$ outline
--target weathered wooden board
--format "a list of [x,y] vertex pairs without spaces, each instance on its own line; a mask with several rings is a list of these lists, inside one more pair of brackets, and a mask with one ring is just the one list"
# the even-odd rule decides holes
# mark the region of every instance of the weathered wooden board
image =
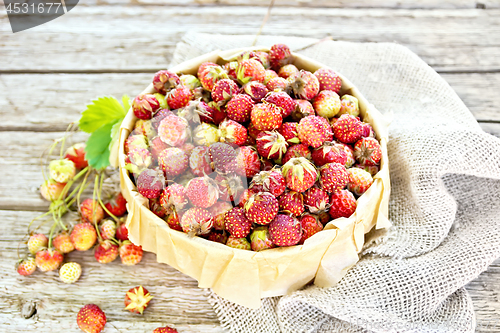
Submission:
[[[150,72],[166,66],[169,62],[175,45],[186,31],[192,30],[215,33],[250,34],[256,33],[267,10],[265,7],[223,6],[182,7],[178,6],[82,6],[55,20],[25,32],[12,34],[5,12],[0,12],[0,56],[2,63],[0,72],[35,72],[39,71],[74,72]],[[435,10],[320,8],[283,7],[275,11],[263,30],[263,34],[290,35],[319,38],[329,36],[341,40],[367,42],[395,42],[407,46],[439,71],[497,71],[500,67],[500,29],[499,10],[469,10],[439,9]],[[94,18],[89,25],[89,17]]]

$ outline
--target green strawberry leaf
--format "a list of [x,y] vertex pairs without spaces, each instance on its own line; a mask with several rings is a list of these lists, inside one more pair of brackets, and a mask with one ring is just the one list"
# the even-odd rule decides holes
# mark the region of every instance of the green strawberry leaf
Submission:
[[124,94],[121,99],[123,106],[123,110],[127,113],[131,106],[131,99],[128,95]]
[[89,165],[98,170],[106,168],[110,163],[109,159],[110,155],[109,147],[111,143],[112,139],[110,134],[113,128],[116,123],[122,123],[118,120],[113,123],[109,123],[102,126],[98,129],[94,131],[88,139],[85,147],[86,157],[88,161]]
[[[87,109],[83,112],[79,122],[79,126],[81,130],[88,133],[92,133],[99,129],[105,125],[112,123],[114,124],[117,120],[124,118],[128,110],[123,107],[114,97],[100,97],[91,104],[87,105]],[[121,100],[125,102],[125,97]]]
[[119,138],[121,125],[122,121],[118,121],[112,126],[110,134],[111,140],[108,149],[110,153],[110,160],[109,158],[110,164],[114,167],[118,167],[118,160],[119,142]]

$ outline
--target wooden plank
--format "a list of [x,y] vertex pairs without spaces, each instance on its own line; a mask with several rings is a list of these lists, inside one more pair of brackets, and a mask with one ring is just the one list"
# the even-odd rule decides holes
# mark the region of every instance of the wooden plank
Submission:
[[500,138],[500,123],[493,123],[481,122],[479,123],[482,129],[486,132]]
[[[0,13],[2,73],[47,71],[70,72],[104,71],[135,71],[147,72],[154,71],[168,64],[175,45],[186,31],[192,30],[215,33],[255,34],[267,10],[265,7],[223,6],[189,7],[167,6],[100,6],[88,7],[82,6],[64,16],[25,33],[12,34],[4,13]],[[431,10],[379,9],[315,8],[282,7],[275,11],[262,32],[267,35],[290,35],[319,38],[330,35],[333,39],[363,42],[395,42],[409,47],[436,69],[450,71],[497,71],[500,67],[500,33],[499,10],[455,10],[441,9]],[[94,19],[89,25],[89,17]]]

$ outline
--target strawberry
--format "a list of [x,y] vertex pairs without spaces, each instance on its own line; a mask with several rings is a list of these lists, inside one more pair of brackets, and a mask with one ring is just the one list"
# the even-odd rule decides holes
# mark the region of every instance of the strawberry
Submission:
[[147,137],[143,134],[133,134],[131,133],[126,140],[124,145],[125,153],[127,154],[131,151],[137,149],[137,148],[148,149],[149,145]]
[[222,66],[225,71],[226,71],[228,78],[234,81],[237,81],[237,77],[238,61],[232,61],[228,62]]
[[343,149],[346,154],[347,159],[345,164],[346,168],[349,168],[353,166],[355,162],[354,152],[353,148],[349,145],[348,144],[340,143]]
[[59,198],[64,191],[64,189],[66,185],[66,183],[59,183],[52,179],[49,179],[44,182],[40,188],[40,193],[43,198],[48,201],[54,201],[60,199],[64,199],[63,197]]
[[177,333],[179,332],[175,329],[171,327],[166,326],[164,327],[159,327],[154,330],[153,333]]
[[219,136],[221,142],[233,143],[237,145],[243,145],[247,140],[247,129],[243,125],[233,120],[227,119],[219,124]]
[[238,93],[239,89],[238,85],[233,81],[229,79],[222,79],[217,82],[214,86],[211,93],[212,100],[216,102],[221,106],[227,103],[232,97]]
[[286,188],[285,180],[282,174],[279,169],[273,169],[269,171],[262,171],[253,177],[250,188],[257,192],[270,192],[273,196],[278,197],[284,193]]
[[341,104],[341,107],[338,116],[345,114],[349,114],[356,117],[359,116],[360,111],[359,110],[359,103],[357,98],[353,96],[347,94],[342,96],[340,100]]
[[276,131],[263,131],[258,134],[256,141],[257,143],[257,150],[260,156],[270,159],[281,159],[287,150],[288,144],[284,137],[280,133]]
[[237,166],[236,173],[239,175],[244,177],[251,178],[257,174],[260,170],[261,163],[259,159],[259,156],[257,152],[254,147],[248,146],[241,146],[239,150],[236,158],[238,167]]
[[254,103],[252,99],[248,95],[244,94],[238,94],[234,96],[229,101],[226,106],[227,117],[232,120],[242,123],[247,122],[250,118],[251,111],[253,107]]
[[94,227],[91,223],[86,222],[80,223],[75,225],[70,235],[70,238],[74,246],[77,251],[85,251],[91,248],[95,244],[97,237],[96,231]]
[[251,81],[242,86],[242,92],[243,92],[249,96],[254,102],[261,102],[264,97],[269,93],[269,91],[266,86],[262,83],[255,81]]
[[286,79],[290,76],[298,72],[299,72],[299,70],[295,65],[291,64],[289,64],[282,66],[278,71],[278,75],[283,78]]
[[212,230],[208,235],[207,239],[213,242],[217,242],[222,244],[226,244],[228,237],[228,236],[227,232],[223,231]]
[[308,208],[310,212],[316,214],[322,211],[326,211],[329,206],[329,197],[328,193],[324,190],[318,187],[312,187],[304,193],[304,205]]
[[140,119],[151,119],[156,112],[160,107],[160,103],[154,95],[150,94],[143,94],[136,96],[132,103],[132,108],[135,116]]
[[149,291],[141,286],[139,286],[130,289],[126,294],[124,301],[125,306],[125,310],[129,310],[130,312],[135,313],[143,314],[143,312],[150,302],[153,297],[150,295]]
[[372,177],[379,172],[379,167],[377,166],[370,166],[359,164],[355,164],[354,167],[362,169],[366,171],[371,174]]
[[88,162],[85,158],[85,143],[76,143],[70,147],[66,150],[64,158],[72,161],[77,169],[82,169],[88,166]]
[[148,149],[140,148],[136,148],[128,152],[126,160],[126,166],[124,167],[135,175],[138,175],[143,170],[149,167],[153,162],[153,158],[152,154]]
[[218,201],[212,206],[211,206],[209,211],[214,218],[214,223],[213,225],[214,229],[219,230],[225,230],[225,226],[226,212],[227,212],[233,208],[233,207],[230,202],[224,201]]
[[140,174],[136,181],[137,191],[145,197],[150,199],[159,197],[161,192],[165,186],[165,179],[162,172],[158,168],[157,170],[149,169],[144,169]]
[[148,139],[151,139],[157,135],[156,130],[153,126],[152,122],[153,121],[149,120],[138,119],[135,124],[133,132],[145,135]]
[[175,114],[166,108],[161,108],[163,109],[160,109],[156,112],[151,120],[152,125],[155,130],[157,131],[160,124],[162,120],[166,118],[166,117]]
[[169,212],[166,208],[162,206],[160,202],[159,198],[160,197],[156,198],[149,199],[149,210],[159,217],[162,218],[164,218]]
[[180,224],[180,213],[178,212],[174,209],[165,219],[166,222],[171,229],[175,230],[182,231],[182,228]]
[[303,244],[305,240],[309,238],[313,235],[322,230],[323,230],[323,225],[319,222],[318,218],[314,215],[308,214],[304,215],[300,217],[300,222],[302,229],[303,233],[299,244]]
[[193,98],[193,94],[192,91],[185,87],[181,86],[175,88],[169,92],[166,99],[169,107],[172,110],[179,109],[188,105],[189,101]]
[[37,266],[36,265],[35,258],[31,257],[22,260],[17,264],[16,269],[19,274],[23,276],[27,276],[33,274],[35,271]]
[[314,98],[318,94],[319,90],[319,83],[317,77],[310,72],[305,70],[301,70],[291,75],[287,79],[288,89],[293,92],[296,98],[310,100]]
[[285,178],[287,187],[292,190],[298,192],[303,192],[313,186],[317,179],[318,173],[314,165],[310,161],[303,157],[299,157],[297,158],[293,158],[283,165],[282,170],[283,175]]
[[186,190],[186,194],[192,204],[198,207],[207,208],[213,205],[217,200],[219,196],[219,191],[217,185],[214,180],[208,177],[198,177],[191,180],[187,185]]
[[317,114],[325,118],[331,118],[335,116],[340,110],[341,106],[340,98],[338,94],[332,91],[328,90],[321,90],[318,94],[313,100],[313,106]]
[[326,192],[331,193],[338,191],[344,188],[347,184],[349,180],[348,174],[346,170],[345,166],[339,163],[333,162],[334,163],[329,163],[320,168],[320,180],[321,188],[325,190]]
[[220,196],[220,200],[228,202],[235,202],[240,196],[246,187],[246,180],[245,183],[245,187],[243,186],[243,182],[240,176],[234,174],[222,175],[216,175],[215,181],[218,185]]
[[317,215],[319,222],[323,224],[324,227],[330,221],[330,217],[327,211],[319,211]]
[[274,219],[277,214],[279,210],[279,204],[277,199],[271,193],[267,192],[259,192],[250,197],[244,206],[247,218],[251,221],[258,224],[266,225],[270,223]]
[[282,123],[282,109],[270,103],[265,102],[254,105],[251,112],[251,121],[256,129],[263,131],[267,131],[279,128]]
[[178,110],[176,115],[182,118],[193,124],[199,124],[202,122],[212,122],[212,116],[214,111],[212,107],[211,107],[204,101],[199,99],[195,99],[188,102],[188,103],[185,107]]
[[336,162],[345,165],[347,161],[347,156],[342,145],[334,142],[328,142],[328,141],[318,148],[313,150],[312,155],[312,159],[316,166],[320,167],[328,163]]
[[141,260],[143,255],[143,251],[141,246],[138,246],[134,244],[128,240],[122,242],[119,248],[119,253],[122,263],[122,264],[129,265],[134,265],[138,264]]
[[238,206],[243,208],[250,197],[257,193],[257,192],[251,189],[245,189],[238,200]]
[[252,59],[248,59],[240,61],[238,66],[237,73],[237,78],[239,83],[243,85],[251,81],[257,81],[261,83],[264,82],[265,76],[265,69],[263,65],[258,60]]
[[299,216],[303,213],[305,208],[303,202],[303,198],[302,194],[294,191],[287,191],[278,198],[280,211],[283,211],[294,215]]
[[50,177],[57,182],[62,183],[66,183],[71,180],[75,176],[76,172],[76,168],[74,163],[70,160],[66,159],[60,159],[58,160],[54,160],[49,163],[49,169]]
[[95,259],[100,263],[104,264],[109,263],[115,260],[117,257],[119,253],[119,247],[111,241],[109,240],[106,240],[99,242],[95,249],[94,254]]
[[265,69],[267,70],[270,66],[269,54],[267,52],[261,51],[252,52],[254,53],[254,58],[260,62],[261,62]]
[[329,211],[329,214],[332,219],[336,219],[340,217],[344,217],[348,218],[353,214],[357,206],[356,200],[354,196],[350,191],[346,190],[341,190],[331,194],[330,200],[331,204]]
[[52,244],[56,250],[58,250],[60,253],[65,254],[71,252],[75,249],[73,244],[71,241],[70,235],[65,231],[58,235],[54,238]]
[[275,44],[270,48],[269,55],[269,59],[271,66],[274,70],[279,70],[279,68],[283,66],[292,62],[293,60],[293,56],[288,46],[284,44]]
[[357,161],[361,164],[367,166],[375,166],[379,164],[382,156],[382,152],[381,147],[379,143],[375,138],[368,137],[364,137],[358,140],[354,146],[354,155]]
[[373,178],[367,171],[357,168],[347,168],[348,178],[347,189],[357,195],[362,195],[371,186],[373,182]]
[[267,89],[270,91],[285,91],[288,86],[288,83],[286,79],[280,77],[276,77],[269,80],[269,81],[266,85]]
[[301,224],[297,218],[290,216],[282,214],[278,214],[274,220],[270,223],[269,228],[270,238],[273,243],[278,246],[289,246],[296,245],[301,240],[302,234]]
[[226,245],[233,248],[245,250],[251,250],[251,246],[247,239],[245,238],[238,238],[231,236],[229,236],[226,242]]
[[163,119],[160,123],[158,129],[158,134],[162,141],[171,146],[178,147],[183,145],[187,140],[190,136],[190,128],[187,120],[176,115],[172,114]]
[[368,137],[375,138],[375,136],[376,136],[372,126],[370,124],[362,122],[362,137]]
[[203,63],[199,66],[197,75],[203,87],[204,88],[209,91],[212,91],[215,84],[218,80],[223,79],[228,79],[227,73],[222,67],[218,65],[213,63],[207,62],[208,63]]
[[357,118],[351,115],[343,114],[332,126],[333,132],[336,138],[341,142],[349,144],[354,143],[359,140],[362,136],[363,132],[363,123]]
[[321,68],[316,70],[314,74],[317,78],[319,82],[320,88],[321,91],[325,90],[329,90],[334,92],[338,94],[342,86],[342,82],[339,76],[332,70],[328,68]]
[[117,217],[124,215],[127,211],[126,205],[127,203],[125,199],[121,193],[118,193],[118,194],[108,201],[105,205],[106,209],[112,214]]
[[158,163],[167,177],[170,179],[175,177],[183,173],[187,169],[188,165],[188,155],[181,149],[176,147],[172,147],[164,150],[158,155]]
[[302,99],[296,99],[295,101],[296,105],[295,110],[292,111],[291,118],[295,121],[299,121],[303,118],[312,115],[316,115],[316,113],[313,106],[309,101]]
[[306,144],[297,144],[292,146],[286,151],[286,152],[283,158],[282,159],[282,163],[283,165],[287,163],[290,159],[299,157],[303,157],[309,160],[311,160],[311,152]]
[[93,304],[87,304],[79,310],[77,317],[77,324],[81,330],[87,333],[98,333],[102,331],[106,323],[106,315],[97,305]]
[[219,136],[219,131],[218,127],[213,124],[202,123],[194,129],[192,134],[193,138],[193,142],[197,145],[202,146],[209,146],[214,143],[219,142],[220,137]]
[[236,159],[237,153],[234,148],[230,145],[225,143],[213,143],[209,149],[209,153],[213,167],[216,171],[223,174],[226,173],[235,172],[238,167]]
[[298,124],[295,122],[286,122],[282,124],[282,125],[278,130],[279,133],[284,137],[287,142],[296,144],[300,143],[300,141],[298,137],[297,128]]
[[323,117],[315,116],[311,115],[301,119],[297,128],[298,136],[301,142],[310,146],[314,148],[318,148],[331,137],[331,129],[328,123],[325,122]]
[[201,83],[197,77],[193,75],[189,74],[184,74],[180,76],[179,75],[180,84],[190,89],[191,90],[201,87]]
[[267,85],[270,80],[279,77],[277,73],[274,70],[270,69],[266,69],[265,74],[264,82],[263,83]]
[[275,105],[281,108],[281,112],[282,118],[286,118],[295,110],[296,106],[295,100],[290,97],[286,92],[282,91],[272,91],[265,97],[264,101]]
[[212,171],[210,164],[209,147],[203,146],[198,146],[193,149],[189,158],[189,165],[192,171],[195,175],[200,177],[211,173]]
[[27,244],[29,249],[30,253],[34,255],[35,254],[48,246],[48,238],[43,234],[34,234],[30,236],[30,237]]
[[62,266],[59,271],[59,276],[61,280],[65,283],[70,284],[75,283],[80,278],[82,271],[80,264],[79,264],[75,262],[69,262],[62,265]]
[[225,220],[225,226],[226,230],[230,233],[230,235],[236,238],[242,238],[247,236],[250,232],[252,227],[252,223],[245,215],[244,209],[238,207],[234,207],[226,213]]
[[154,90],[159,93],[164,95],[171,90],[181,84],[180,79],[178,75],[170,71],[166,70],[159,70],[154,76],[152,81]]
[[117,227],[116,233],[115,235],[116,239],[121,240],[121,241],[128,240],[128,230],[126,227],[125,223],[119,223]]
[[165,187],[160,195],[159,200],[160,205],[168,211],[170,211],[173,209],[177,210],[181,210],[187,205],[188,201],[186,193],[186,188],[180,184],[176,183],[170,183]]
[[213,227],[213,223],[214,221],[213,217],[208,210],[198,207],[194,207],[189,209],[183,214],[181,218],[180,223],[182,230],[190,236],[200,235],[209,233]]
[[110,219],[105,219],[99,226],[99,231],[102,239],[107,240],[107,239],[111,239],[115,237],[117,227],[115,222],[114,221]]
[[269,231],[267,226],[259,226],[254,229],[250,235],[250,241],[251,249],[254,251],[261,251],[267,249],[273,248],[276,246],[271,242]]
[[63,255],[53,248],[48,248],[50,249],[45,249],[41,250],[36,253],[36,266],[43,272],[55,270],[59,268],[62,263],[63,259]]
[[86,198],[80,205],[79,209],[82,219],[83,222],[90,222],[99,223],[104,217],[104,211],[100,205],[97,201],[89,198]]

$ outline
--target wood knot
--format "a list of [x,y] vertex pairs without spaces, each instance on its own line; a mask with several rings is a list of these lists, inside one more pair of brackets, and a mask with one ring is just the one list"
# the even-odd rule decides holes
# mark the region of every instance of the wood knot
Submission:
[[22,316],[26,319],[32,318],[37,312],[36,303],[32,301],[27,301],[23,304],[21,312]]

